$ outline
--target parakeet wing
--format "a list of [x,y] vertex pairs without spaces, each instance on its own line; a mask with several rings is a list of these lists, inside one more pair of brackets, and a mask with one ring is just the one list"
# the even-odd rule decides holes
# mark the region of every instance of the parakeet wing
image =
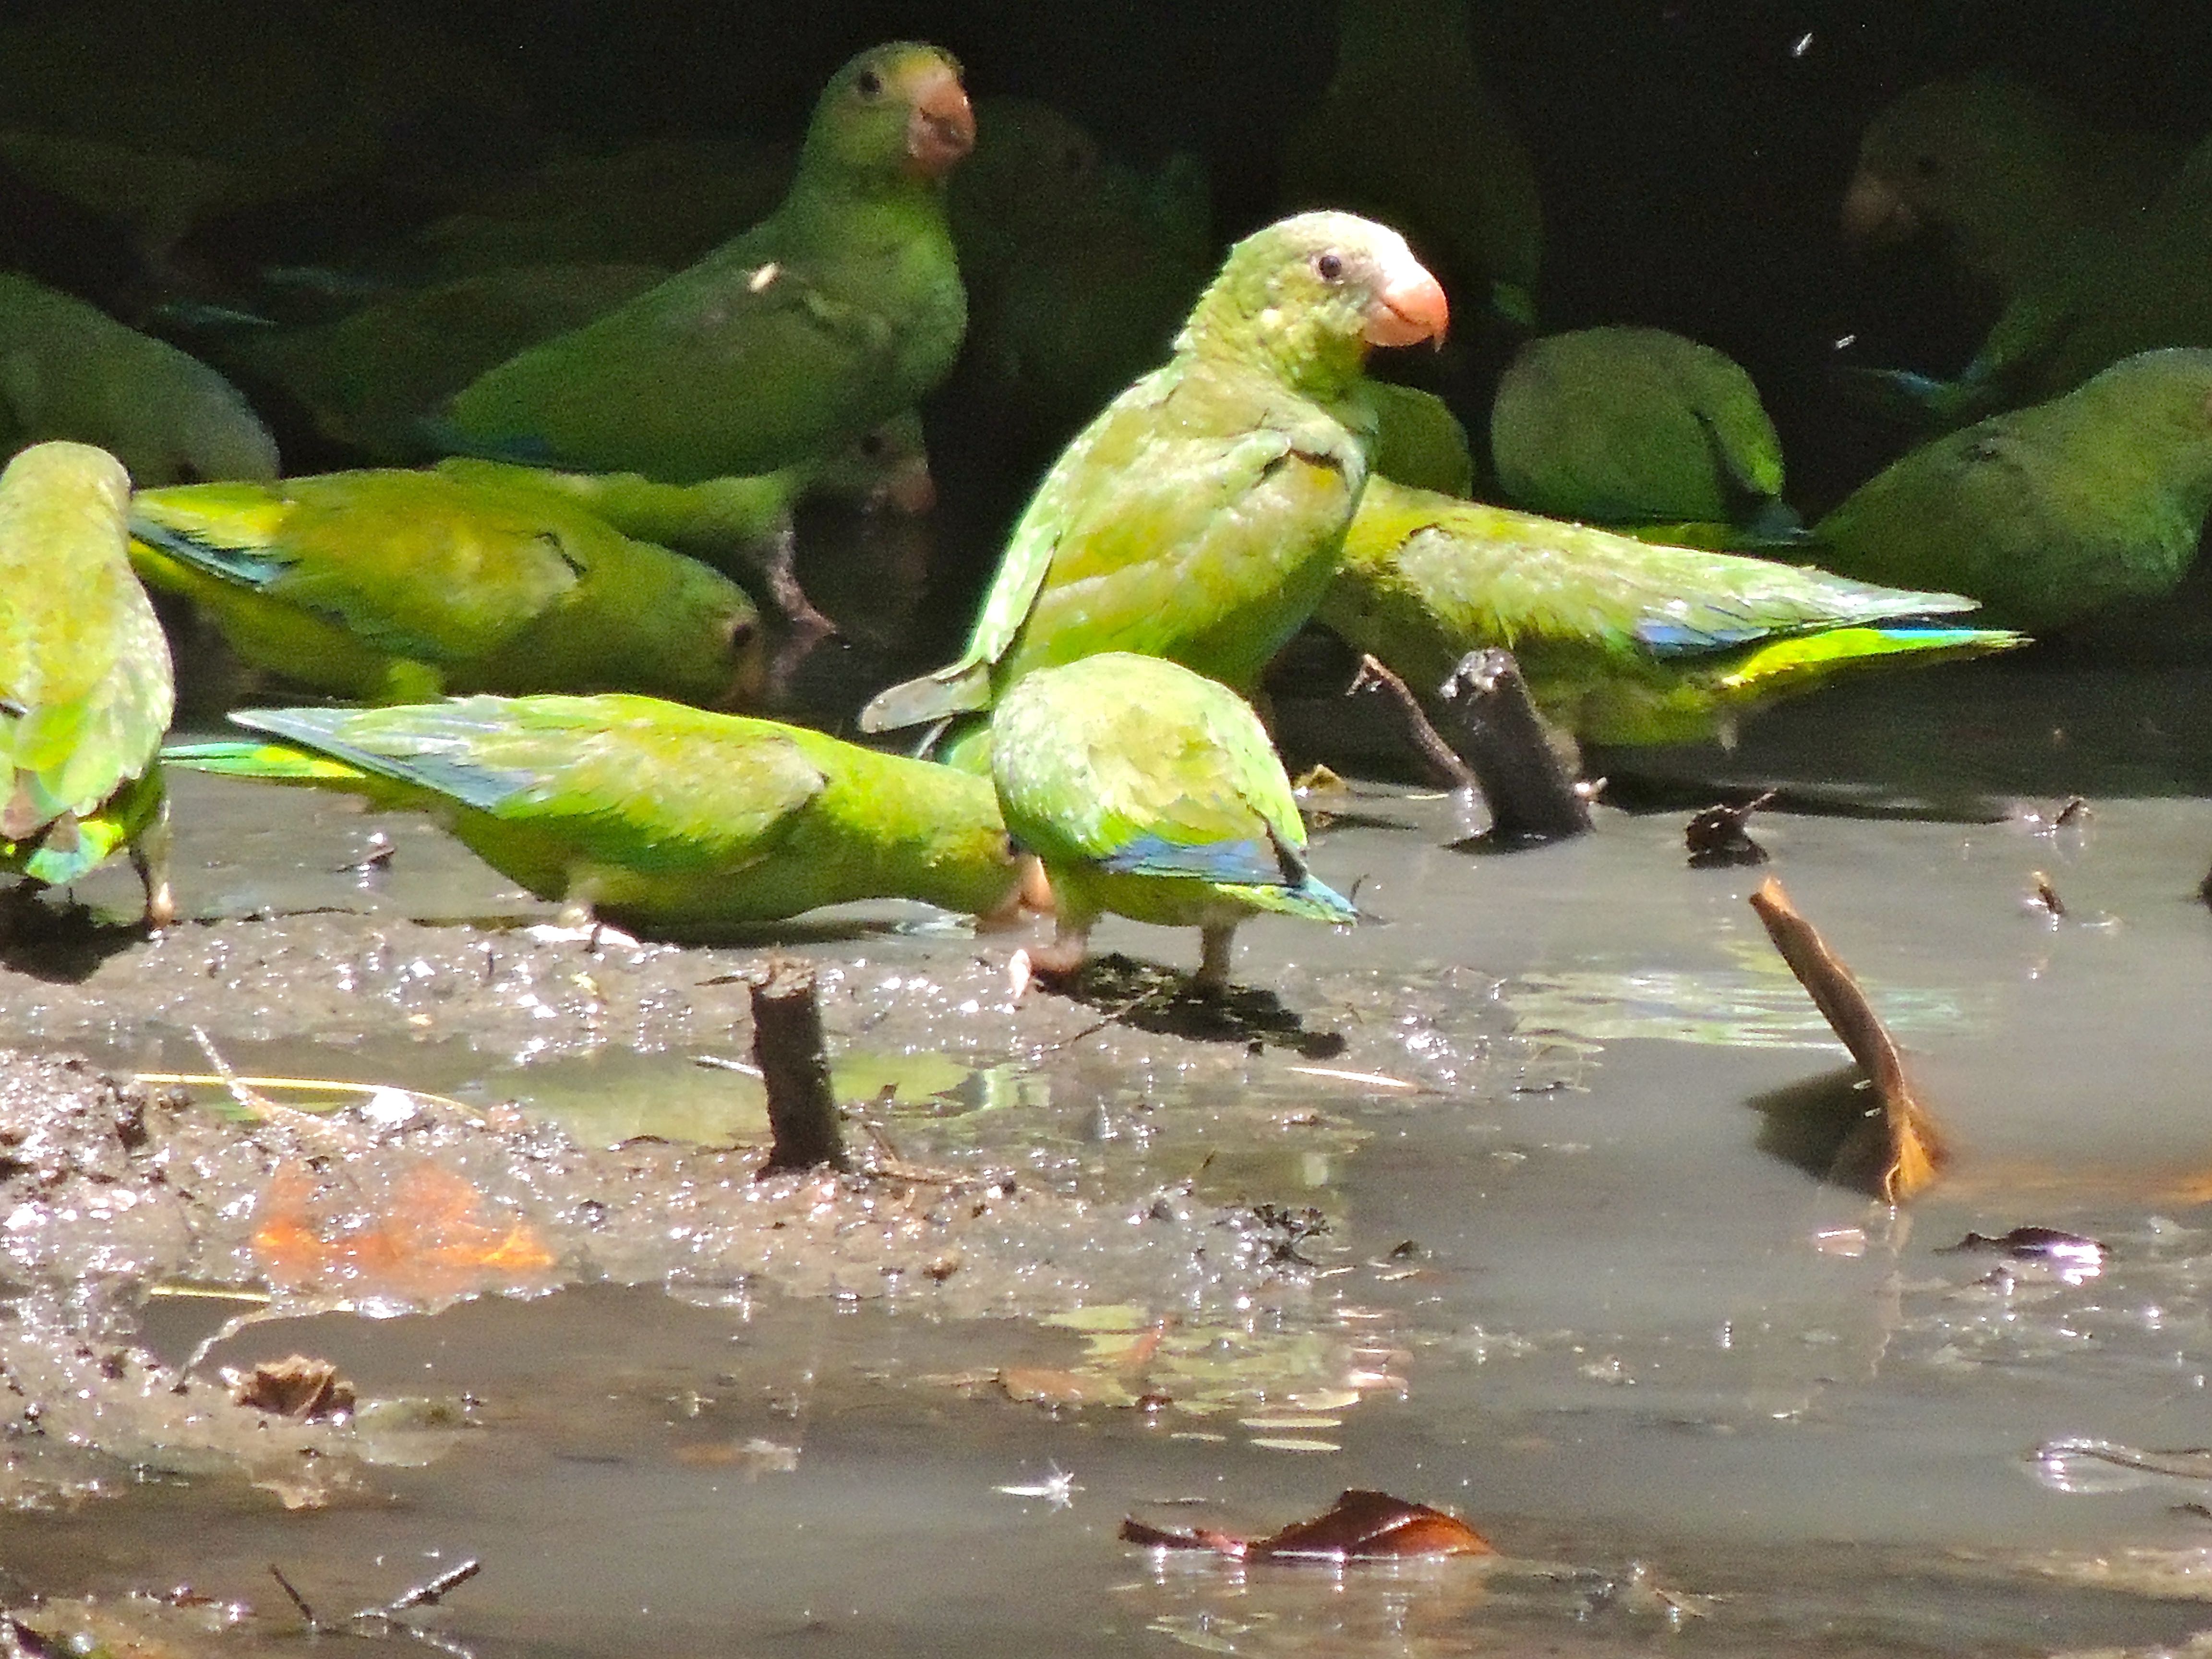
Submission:
[[485,655],[576,586],[588,566],[554,519],[515,512],[463,511],[431,480],[407,475],[334,475],[323,489],[295,498],[255,486],[202,485],[141,493],[134,502],[132,529],[143,559],[146,547],[217,580],[265,592],[309,611],[335,619],[357,637],[394,655],[430,660]]
[[374,710],[300,709],[237,712],[236,723],[306,744],[374,774],[432,791],[507,821],[558,820],[585,856],[603,854],[636,869],[728,860],[733,850],[764,855],[825,784],[824,775],[789,733],[767,723],[706,714],[646,697],[477,697]]
[[744,388],[748,428],[777,434],[780,449],[824,445],[853,422],[830,389],[893,374],[898,340],[883,314],[837,298],[800,263],[778,258],[773,221],[581,329],[536,347],[488,374],[455,398],[453,416],[461,432],[505,459],[599,471],[636,470],[678,484],[779,464],[781,455],[767,452],[756,462],[726,453],[729,401],[733,386]]
[[1004,781],[1030,810],[1010,811],[1010,819],[1043,819],[1063,845],[1042,849],[1048,859],[1073,855],[1121,872],[1188,876],[1229,883],[1295,885],[1304,872],[1282,854],[1304,846],[1302,821],[1256,721],[1219,720],[1212,708],[1182,709],[1175,746],[1162,748],[1162,726],[1144,708],[1121,702],[1056,718],[1043,741],[1033,740],[1018,726],[999,734]]

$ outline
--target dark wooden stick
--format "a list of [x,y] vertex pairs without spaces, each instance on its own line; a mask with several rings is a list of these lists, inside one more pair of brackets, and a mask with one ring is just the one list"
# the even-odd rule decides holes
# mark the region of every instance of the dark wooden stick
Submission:
[[1480,839],[1497,847],[1537,846],[1587,833],[1593,828],[1589,808],[1548,738],[1511,652],[1494,647],[1469,653],[1439,687],[1437,698],[1447,715],[1446,733],[1457,754],[1471,767],[1491,814],[1491,826]]
[[765,1082],[773,1145],[759,1175],[825,1166],[842,1170],[850,1167],[842,1143],[837,1102],[831,1085],[814,971],[802,963],[772,961],[763,976],[751,984],[750,999],[755,1026],[754,1056]]
[[1448,790],[1472,787],[1478,782],[1474,773],[1436,729],[1405,682],[1372,654],[1364,654],[1345,696],[1380,695],[1391,705],[1399,732],[1433,784]]

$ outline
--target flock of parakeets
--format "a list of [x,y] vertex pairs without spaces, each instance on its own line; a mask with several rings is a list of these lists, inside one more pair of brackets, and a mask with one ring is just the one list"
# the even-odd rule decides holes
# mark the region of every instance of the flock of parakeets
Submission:
[[[1458,0],[1344,0],[1338,72],[1297,131],[1283,170],[1292,214],[1212,256],[1203,167],[1181,157],[1151,175],[1109,158],[1065,115],[1020,99],[971,104],[950,54],[910,42],[863,52],[828,82],[796,152],[666,143],[602,161],[570,161],[462,206],[379,268],[267,274],[343,312],[279,329],[238,318],[228,360],[289,391],[380,469],[286,478],[254,410],[216,369],[26,277],[0,275],[0,434],[17,453],[0,479],[0,867],[61,884],[127,848],[155,926],[171,920],[162,764],[341,791],[435,814],[486,861],[544,898],[659,935],[695,934],[863,897],[905,896],[991,920],[1052,909],[1060,934],[1036,966],[1072,971],[1103,914],[1202,929],[1201,985],[1225,980],[1234,927],[1259,910],[1347,923],[1357,911],[1310,872],[1298,807],[1254,702],[1272,659],[1310,621],[1431,689],[1471,649],[1511,647],[1540,708],[1566,738],[1622,745],[1708,737],[1758,703],[1860,666],[1975,656],[2174,587],[2192,560],[2212,495],[2212,158],[2089,131],[2039,95],[1990,76],[1920,88],[1874,122],[1843,204],[1846,234],[1875,242],[1935,228],[2005,303],[1984,349],[1957,380],[1861,370],[1859,392],[1950,429],[1905,454],[1808,529],[1786,506],[1781,442],[1747,374],[1717,350],[1652,328],[1604,327],[1525,338],[1497,385],[1480,457],[1446,400],[1367,375],[1372,349],[1445,343],[1449,289],[1486,326],[1532,330],[1542,231],[1531,166],[1478,71]],[[929,507],[916,401],[957,372],[1008,419],[1071,437],[1034,489],[957,660],[877,695],[858,718],[864,733],[922,728],[927,761],[732,711],[759,704],[771,632],[824,627],[793,574],[791,506],[817,489]],[[7,163],[124,220],[157,258],[203,205],[285,187],[245,133],[116,143],[60,130],[0,133]],[[161,747],[174,702],[167,645],[142,583],[185,598],[246,663],[296,687],[367,705],[238,712],[254,738]]]

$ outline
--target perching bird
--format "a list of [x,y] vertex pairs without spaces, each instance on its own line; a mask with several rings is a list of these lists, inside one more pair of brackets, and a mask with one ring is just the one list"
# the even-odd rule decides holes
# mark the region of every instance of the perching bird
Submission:
[[910,410],[890,418],[834,454],[815,458],[757,477],[712,479],[689,485],[663,484],[634,473],[562,473],[463,457],[441,462],[438,471],[459,478],[484,478],[546,490],[582,506],[625,535],[687,554],[760,591],[787,621],[803,627],[828,627],[797,582],[791,510],[802,499],[818,495],[852,500],[865,507],[888,506],[912,517],[928,513],[936,498],[920,416]]
[[1358,919],[1353,905],[1311,875],[1305,863],[1306,833],[1284,769],[1255,713],[1229,689],[1164,659],[1108,652],[1029,675],[1007,690],[992,714],[992,774],[1006,824],[1017,844],[1041,859],[1054,894],[1058,929],[1053,946],[1030,954],[1033,964],[1053,975],[1071,974],[1082,964],[1092,926],[1108,912],[1162,926],[1200,927],[1203,945],[1195,985],[1214,990],[1227,985],[1234,929],[1243,919],[1266,910],[1341,925]]
[[1444,293],[1395,232],[1344,213],[1320,212],[1287,218],[1239,242],[1193,313],[1168,363],[1125,390],[1062,453],[1019,519],[965,651],[951,666],[882,692],[860,714],[862,730],[884,731],[981,710],[1025,673],[1103,651],[1128,651],[1171,658],[1239,691],[1250,692],[1267,663],[1309,616],[1339,556],[1345,531],[1366,478],[1371,412],[1361,396],[1363,364],[1370,345],[1405,345],[1442,336],[1448,319]]
[[595,322],[532,347],[483,374],[456,396],[439,435],[454,451],[584,471],[635,471],[670,484],[765,473],[839,448],[918,399],[950,370],[965,326],[965,302],[945,219],[942,180],[973,144],[973,118],[954,60],[936,47],[902,42],[864,52],[838,71],[817,105],[791,190],[770,217]]
[[1499,489],[1515,505],[1550,516],[1613,525],[1654,521],[1794,522],[1782,506],[1783,458],[1778,437],[1748,374],[1725,354],[1680,336],[1650,327],[1600,327],[1536,339],[1523,346],[1501,379],[1491,416],[1491,443]]
[[1845,240],[1863,247],[1891,246],[1934,234],[1964,276],[1995,289],[2002,309],[1973,360],[1954,381],[1894,370],[1859,371],[1848,380],[1885,404],[1952,424],[2020,398],[2021,380],[2059,340],[2091,296],[2101,252],[2133,236],[2182,163],[2181,147],[2162,138],[2098,131],[2051,96],[2001,75],[1986,72],[1924,83],[1898,98],[1869,124],[1841,210]]
[[1053,107],[1024,98],[993,98],[979,103],[977,154],[956,173],[947,191],[951,226],[971,311],[961,380],[981,410],[1059,446],[1136,375],[1160,362],[1217,262],[1203,172],[1189,156],[1172,158],[1153,179],[1104,155],[1087,132]]
[[82,444],[49,441],[22,451],[0,473],[0,868],[49,885],[72,882],[125,847],[144,886],[146,921],[164,927],[175,915],[167,875],[167,817],[156,752],[174,708],[172,666],[165,636],[126,554],[129,477],[112,455]]
[[989,784],[962,772],[858,747],[810,730],[634,696],[475,698],[368,710],[307,708],[234,713],[233,720],[279,739],[192,744],[168,750],[171,763],[198,770],[353,792],[379,806],[430,811],[484,861],[542,898],[654,935],[691,935],[792,916],[820,906],[870,898],[905,897],[992,920],[1011,919],[1024,898],[1042,902],[1042,888],[1012,847]]
[[1358,650],[1373,654],[1425,696],[1431,695],[1468,652],[1499,645],[1513,650],[1540,712],[1577,739],[1611,745],[1682,742],[1728,734],[1737,718],[1768,700],[1811,689],[1834,674],[1883,663],[1930,663],[2021,644],[2020,635],[1989,629],[1905,625],[1909,620],[1973,610],[1973,601],[1951,594],[1893,591],[1760,559],[1646,544],[1608,532],[1405,488],[1379,477],[1370,482],[1316,617]]
[[1853,493],[1814,528],[1814,554],[1825,566],[1867,580],[1944,586],[1978,599],[1992,622],[2040,631],[2060,628],[2113,605],[2155,598],[2177,586],[2193,562],[2212,498],[2212,349],[2173,349],[2139,354],[2112,366],[2060,398],[1990,417],[1910,452]]
[[1292,204],[1343,206],[1401,228],[1456,295],[1480,295],[1494,315],[1532,327],[1543,234],[1534,173],[1505,112],[1486,85],[1477,67],[1463,0],[1342,0],[1335,72],[1325,93],[1291,141],[1284,159],[1285,198]]
[[1421,390],[1370,379],[1362,392],[1375,420],[1370,470],[1371,477],[1454,496],[1468,496],[1474,492],[1474,471],[1471,447],[1464,427],[1440,398]]
[[722,707],[758,694],[765,668],[757,610],[739,588],[713,569],[662,548],[622,536],[581,507],[534,487],[403,471],[367,471],[291,479],[268,485],[199,485],[140,492],[131,509],[131,556],[149,583],[187,596],[208,611],[240,658],[294,683],[338,696],[385,702],[419,700],[441,692],[636,690]]
[[9,450],[45,440],[64,439],[106,447],[143,487],[187,479],[266,479],[276,476],[279,459],[274,441],[238,391],[217,372],[174,347],[126,327],[94,307],[18,275],[0,271],[0,448]]

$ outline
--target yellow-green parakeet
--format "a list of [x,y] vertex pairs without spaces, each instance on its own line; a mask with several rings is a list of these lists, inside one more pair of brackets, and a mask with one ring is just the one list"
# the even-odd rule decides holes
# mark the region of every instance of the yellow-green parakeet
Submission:
[[131,566],[127,550],[128,476],[114,457],[89,446],[57,441],[23,450],[0,473],[0,867],[49,885],[71,882],[126,847],[144,886],[146,920],[159,927],[174,918],[167,872],[167,811],[156,753],[174,708],[172,662],[161,626]]
[[1606,524],[1687,520],[1747,523],[1785,520],[1780,440],[1747,372],[1715,349],[1660,329],[1601,326],[1529,341],[1520,349],[1500,380],[1490,421],[1492,458],[1500,489],[1514,504],[1546,515]]
[[1169,362],[1127,389],[1061,454],[1019,520],[964,653],[949,667],[881,693],[860,714],[863,730],[884,731],[981,710],[1024,674],[1103,651],[1128,651],[1173,659],[1239,691],[1251,691],[1267,662],[1310,615],[1335,563],[1367,474],[1373,412],[1363,396],[1363,365],[1370,346],[1409,344],[1442,336],[1448,319],[1444,293],[1394,231],[1347,214],[1316,212],[1285,219],[1239,242],[1190,316]]
[[217,372],[174,347],[126,327],[96,308],[19,275],[0,272],[0,446],[8,450],[48,439],[67,439],[105,447],[120,459],[142,487],[191,479],[266,479],[276,476],[279,458],[270,434],[238,391]]
[[190,598],[207,611],[241,659],[299,684],[340,696],[389,703],[446,692],[644,690],[719,707],[756,696],[765,676],[758,613],[742,590],[714,570],[659,546],[625,538],[578,504],[532,485],[402,471],[362,471],[254,484],[181,486],[139,493],[131,508],[131,556],[148,582]]
[[990,785],[963,772],[859,747],[807,729],[627,696],[484,697],[366,710],[307,708],[240,712],[231,718],[278,741],[197,744],[171,749],[171,763],[219,774],[349,791],[380,806],[430,811],[491,866],[538,896],[655,935],[695,936],[860,899],[900,896],[1000,921],[1045,896],[1010,843]]
[[1107,652],[1030,675],[1008,690],[992,713],[992,773],[1006,825],[1018,846],[1039,856],[1051,881],[1057,912],[1057,939],[1031,961],[1051,974],[1070,974],[1082,963],[1092,926],[1109,912],[1159,926],[1200,927],[1203,950],[1195,983],[1213,989],[1227,984],[1234,931],[1241,921],[1266,910],[1337,924],[1357,921],[1355,908],[1310,872],[1304,824],[1281,763],[1255,714],[1228,688],[1164,659]]
[[1727,734],[1739,717],[1772,698],[1811,689],[1835,674],[1881,664],[1927,663],[2004,648],[2021,641],[2000,630],[1912,624],[1912,620],[1973,610],[1973,601],[1949,593],[1900,592],[1759,559],[1649,544],[1596,528],[1443,496],[1378,477],[1370,482],[1316,617],[1358,650],[1371,653],[1428,697],[1469,652],[1497,646],[1513,650],[1534,700],[1547,719],[1580,740],[1613,745],[1681,742]]

